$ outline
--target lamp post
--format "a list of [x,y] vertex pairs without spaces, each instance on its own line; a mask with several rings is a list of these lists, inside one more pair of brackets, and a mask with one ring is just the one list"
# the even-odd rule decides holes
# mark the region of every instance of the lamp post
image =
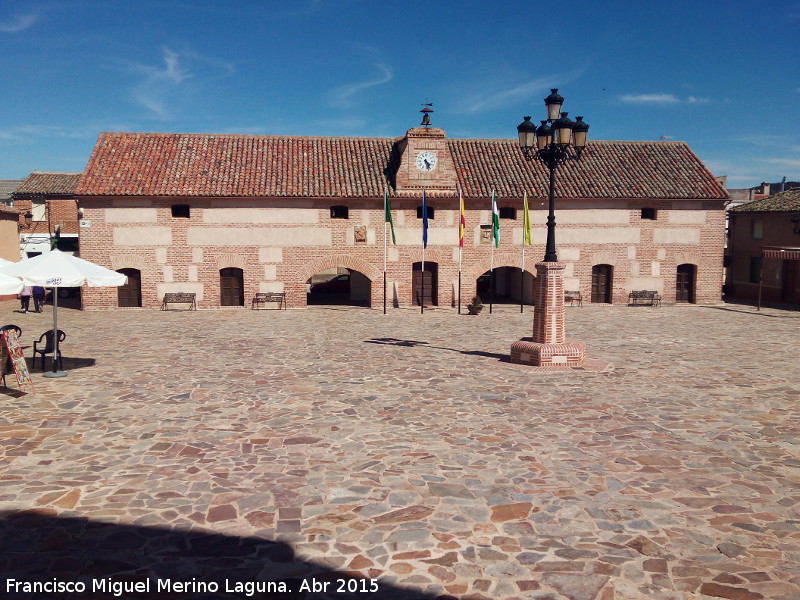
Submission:
[[555,180],[557,167],[570,160],[579,160],[585,148],[589,126],[580,115],[573,122],[566,112],[560,112],[565,99],[553,88],[550,95],[544,99],[548,117],[537,127],[527,115],[517,128],[520,148],[525,159],[529,161],[537,160],[549,170],[549,205],[545,254],[542,262],[536,264],[537,276],[534,294],[535,306],[532,338],[520,340],[511,345],[511,362],[535,366],[564,367],[578,366],[583,363],[585,346],[582,342],[565,342],[564,313],[564,264],[558,262],[555,239]]
[[547,224],[546,248],[544,262],[558,262],[555,241],[555,176],[558,166],[569,160],[579,160],[586,144],[589,125],[583,121],[583,116],[578,116],[575,122],[568,118],[568,113],[560,111],[565,99],[557,93],[558,89],[552,89],[550,95],[545,100],[548,118],[542,121],[538,128],[532,123],[530,116],[525,116],[523,121],[517,128],[520,148],[527,160],[537,160],[549,169],[549,210]]

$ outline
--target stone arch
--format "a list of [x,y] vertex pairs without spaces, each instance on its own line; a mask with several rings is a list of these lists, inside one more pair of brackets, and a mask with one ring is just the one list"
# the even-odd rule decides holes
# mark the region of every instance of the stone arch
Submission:
[[347,254],[333,254],[314,260],[300,268],[297,273],[297,279],[301,282],[305,282],[315,274],[325,270],[341,266],[360,272],[364,275],[371,281],[377,280],[382,274],[380,270],[364,260]]
[[247,262],[244,254],[226,253],[216,256],[217,269],[219,270],[233,267],[241,269],[243,271],[247,271]]
[[[426,248],[425,253],[425,258],[426,262],[435,262],[439,264],[450,262],[452,262],[452,250],[445,250],[433,248]],[[422,248],[420,247],[408,248],[409,263],[421,262],[422,258]]]
[[143,256],[139,255],[132,256],[126,255],[113,255],[110,257],[111,267],[112,270],[118,270],[124,268],[134,268],[144,273],[147,269],[146,264]]
[[696,268],[701,264],[700,255],[696,252],[680,252],[675,254],[674,259],[675,265],[688,264],[693,264]]
[[608,251],[602,251],[594,253],[588,255],[590,264],[592,266],[604,264],[610,265],[616,269],[619,261],[618,257],[614,254]]
[[[509,252],[496,252],[494,256],[494,268],[508,267],[515,268],[520,268],[521,260],[521,254]],[[462,279],[469,281],[474,280],[490,269],[491,263],[491,258],[486,258],[462,270]],[[530,261],[526,255],[526,260],[525,271],[536,277],[536,272],[534,266],[538,259],[531,258]]]

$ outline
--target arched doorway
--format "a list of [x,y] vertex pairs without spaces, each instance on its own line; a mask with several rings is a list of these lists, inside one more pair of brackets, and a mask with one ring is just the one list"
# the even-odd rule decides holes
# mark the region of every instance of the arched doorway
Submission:
[[676,279],[676,302],[687,303],[695,303],[695,297],[696,266],[692,264],[682,264],[677,266]]
[[422,302],[426,306],[438,306],[438,263],[434,262],[426,261],[424,273],[422,270],[422,262],[416,262],[412,264],[412,301],[414,305],[419,306]]
[[612,303],[613,277],[613,266],[606,264],[600,264],[592,266],[591,303]]
[[244,291],[243,270],[234,266],[229,268],[224,268],[220,270],[220,306],[244,306]]
[[141,273],[139,269],[131,268],[124,268],[117,271],[127,277],[127,284],[117,287],[118,295],[118,307],[142,307],[141,288]]
[[371,306],[371,280],[360,272],[342,267],[335,267],[315,274],[305,282],[308,284],[307,305],[334,305]]
[[[497,267],[492,271],[486,271],[476,279],[476,291],[484,303],[492,302],[499,304],[533,304],[533,285],[535,279],[532,274],[517,267]],[[494,286],[490,285],[493,279]]]

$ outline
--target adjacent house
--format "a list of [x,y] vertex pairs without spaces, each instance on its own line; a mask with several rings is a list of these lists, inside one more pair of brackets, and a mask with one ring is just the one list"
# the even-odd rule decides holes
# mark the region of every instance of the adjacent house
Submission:
[[13,192],[22,184],[23,180],[0,180],[0,258],[14,262],[19,261],[19,234],[18,230],[19,216],[19,210],[13,208]]
[[[398,138],[381,138],[159,133],[102,133],[74,193],[83,211],[80,232],[81,257],[128,274],[128,285],[121,289],[91,288],[84,290],[84,308],[157,307],[166,292],[194,292],[201,308],[248,306],[255,292],[285,292],[289,308],[306,307],[311,278],[326,272],[349,272],[349,302],[377,307],[382,304],[385,277],[389,306],[454,306],[458,301],[459,193],[465,200],[466,233],[462,259],[462,302],[466,304],[486,280],[485,275],[493,265],[494,294],[510,301],[531,302],[536,262],[544,256],[549,173],[539,163],[525,161],[514,139],[450,139],[440,127],[414,127]],[[580,290],[588,303],[626,303],[630,290],[656,289],[667,302],[715,303],[721,299],[726,191],[684,142],[590,141],[580,160],[560,167],[556,188],[558,257],[566,266],[565,289]],[[522,266],[523,196],[528,193],[533,236]],[[491,195],[494,189],[500,212],[500,247],[491,250]],[[385,234],[384,192],[389,198],[397,243]],[[423,189],[427,199],[427,248],[422,249]]]
[[800,304],[800,188],[794,188],[757,200],[734,207],[729,211],[730,223],[729,260],[727,289],[729,297],[747,300],[758,300],[760,282],[763,301]]
[[[20,228],[18,257],[28,258],[51,250],[55,239],[59,249],[70,252],[78,252],[78,207],[74,192],[82,173],[33,171],[12,194],[13,205],[20,214]],[[27,213],[31,215],[30,224],[23,216]]]

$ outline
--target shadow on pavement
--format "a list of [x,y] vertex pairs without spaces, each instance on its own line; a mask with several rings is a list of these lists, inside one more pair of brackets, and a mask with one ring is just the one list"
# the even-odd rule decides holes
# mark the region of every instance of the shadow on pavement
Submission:
[[774,314],[758,311],[756,305],[742,304],[738,305],[712,306],[700,306],[700,308],[732,312],[743,313],[755,316],[784,319],[795,319],[800,318],[800,314],[796,308],[789,306],[769,305],[771,306],[762,305],[762,308],[767,308],[787,311],[783,314]]
[[[453,597],[429,595],[324,567],[298,558],[289,544],[253,537],[236,537],[213,533],[178,531],[162,528],[111,524],[73,517],[59,517],[46,510],[0,511],[0,584],[3,598],[94,599],[124,598],[159,599],[165,598],[224,599],[244,598],[292,600],[354,599],[443,600]],[[61,590],[26,593],[24,583],[62,585]],[[74,588],[76,584],[86,586],[83,590]]]
[[496,359],[502,362],[510,362],[510,355],[474,350],[461,350],[439,346],[432,346],[428,342],[412,340],[405,340],[394,338],[373,338],[369,340],[365,340],[365,343],[399,346],[402,347],[413,347],[420,346],[432,349],[440,349],[460,353],[464,355],[473,355]]

